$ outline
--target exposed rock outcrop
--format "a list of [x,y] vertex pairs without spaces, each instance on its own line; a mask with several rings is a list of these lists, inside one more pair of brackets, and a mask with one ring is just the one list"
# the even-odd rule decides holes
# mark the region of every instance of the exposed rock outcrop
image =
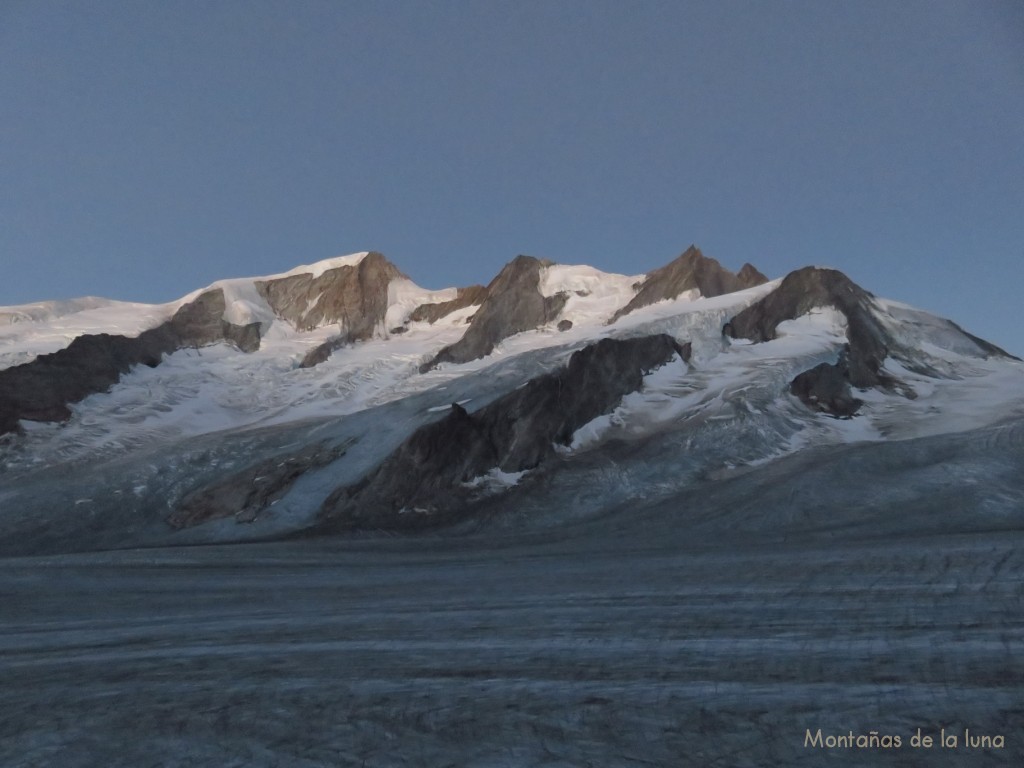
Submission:
[[649,273],[639,286],[637,294],[623,307],[616,311],[608,323],[613,323],[630,312],[666,299],[674,299],[685,291],[697,289],[703,297],[713,297],[740,290],[768,281],[765,277],[749,264],[744,265],[741,277],[724,268],[714,259],[704,256],[696,246],[691,245],[684,253],[668,264]]
[[408,319],[411,322],[427,322],[432,324],[455,311],[471,306],[482,304],[488,295],[488,290],[485,286],[474,285],[463,288],[458,288],[456,299],[444,302],[425,304],[418,307],[411,313]]
[[301,330],[309,330],[334,323],[340,324],[343,335],[354,341],[369,339],[383,323],[388,307],[388,289],[391,281],[406,277],[380,253],[370,252],[355,265],[346,265],[327,270],[318,276],[306,273],[255,283],[256,288],[277,316]]
[[737,274],[737,278],[742,288],[751,288],[768,282],[768,278],[750,263],[745,263],[741,268]]
[[[881,370],[885,359],[896,344],[871,310],[873,296],[837,270],[808,267],[793,272],[786,276],[778,288],[734,317],[723,329],[726,335],[761,342],[774,339],[779,323],[804,315],[815,308],[832,306],[846,317],[848,342],[835,365],[824,363],[800,374],[791,382],[790,391],[811,408],[838,417],[852,417],[863,403],[852,395],[851,385],[858,388],[881,387],[890,390],[901,383]],[[913,394],[909,388],[904,388],[905,394]]]
[[300,330],[308,330],[334,323],[340,326],[340,334],[324,342],[306,354],[300,364],[301,368],[313,367],[327,360],[334,351],[350,344],[366,340],[383,328],[389,304],[389,286],[393,280],[408,278],[379,252],[370,252],[355,265],[346,265],[327,270],[317,277],[307,272],[267,281],[257,281],[254,285],[276,315]]
[[847,363],[847,376],[853,386],[864,388],[893,383],[891,379],[881,372],[882,365],[894,343],[882,325],[871,311],[873,296],[850,280],[846,275],[836,270],[813,267],[807,267],[790,273],[776,289],[735,316],[725,327],[725,333],[735,338],[744,338],[757,342],[767,341],[775,338],[777,326],[783,321],[795,319],[815,308],[832,306],[846,317],[849,348]]
[[849,418],[855,415],[864,402],[853,396],[850,385],[847,358],[847,350],[844,349],[836,364],[822,363],[815,367],[796,376],[790,384],[790,392],[811,408],[839,418]]
[[180,349],[201,346],[226,341],[247,352],[258,350],[260,341],[258,322],[241,327],[224,321],[225,301],[221,288],[206,292],[180,308],[170,320],[135,337],[106,334],[93,334],[76,337],[66,348],[50,354],[41,355],[31,362],[0,371],[0,434],[19,431],[19,420],[42,421],[65,421],[71,414],[68,405],[80,401],[89,395],[106,391],[135,365],[157,366],[165,355]]
[[352,342],[346,333],[332,338],[319,344],[306,353],[300,363],[299,368],[305,369],[314,367],[324,362],[336,351],[350,344]]
[[196,489],[186,496],[167,519],[167,523],[174,529],[187,528],[217,519],[234,516],[236,521],[242,523],[252,522],[278,499],[282,498],[300,476],[309,470],[323,466],[343,456],[348,446],[332,447],[319,443],[307,447],[298,453],[284,457],[278,456],[258,463],[219,482]]
[[540,270],[552,263],[521,254],[506,265],[486,288],[486,297],[463,337],[456,343],[444,348],[431,360],[421,367],[421,372],[425,372],[444,362],[463,363],[488,355],[500,341],[515,334],[537,328],[556,319],[568,299],[566,294],[560,293],[550,297],[542,296],[540,289]]
[[[928,372],[928,366],[915,359],[912,351],[901,347],[890,335],[873,311],[874,297],[837,270],[807,267],[788,274],[778,288],[731,319],[722,330],[727,336],[761,342],[775,339],[778,325],[784,321],[796,319],[815,308],[830,306],[842,313],[847,321],[847,342],[835,364],[824,363],[800,374],[791,382],[790,391],[811,408],[838,417],[852,417],[863,403],[852,395],[851,386],[861,389],[876,387],[897,390],[907,398],[917,397],[911,388],[883,370],[884,361],[889,354],[898,357],[911,369]],[[980,356],[1012,357],[998,347],[968,333],[949,321],[949,326],[974,343]]]
[[670,361],[676,353],[688,361],[691,345],[679,345],[670,335],[660,335],[622,340],[604,339],[573,354],[566,367],[537,378],[472,414],[457,404],[439,421],[420,428],[372,472],[356,485],[339,488],[325,501],[320,514],[324,530],[392,529],[409,530],[453,522],[474,493],[464,485],[492,470],[513,473],[533,468],[555,455],[554,443],[569,445],[576,430],[599,415],[612,411],[626,394],[640,389],[644,374]]

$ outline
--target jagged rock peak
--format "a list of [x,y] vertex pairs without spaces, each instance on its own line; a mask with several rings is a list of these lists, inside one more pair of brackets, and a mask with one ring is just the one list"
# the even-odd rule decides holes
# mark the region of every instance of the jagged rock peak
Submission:
[[[853,416],[862,403],[851,395],[850,387],[894,389],[911,398],[916,396],[911,388],[883,370],[884,361],[889,354],[898,357],[909,369],[927,369],[927,364],[922,364],[919,351],[906,347],[893,338],[879,318],[873,295],[859,286],[839,270],[816,267],[806,267],[789,273],[776,289],[735,316],[723,328],[724,335],[759,342],[773,340],[780,322],[795,319],[819,307],[832,306],[845,316],[847,343],[835,364],[822,364],[797,376],[789,389],[811,408],[842,417]],[[973,342],[980,356],[1012,357],[999,348],[966,332],[954,323],[948,322],[949,327]]]
[[729,323],[727,333],[737,338],[745,338],[757,342],[775,339],[776,329],[779,323],[799,317],[818,307],[832,306],[848,317],[857,311],[869,311],[873,296],[838,270],[818,267],[805,267],[788,274],[776,289],[739,313]]
[[770,280],[762,273],[758,269],[748,262],[743,264],[737,275],[737,277],[744,288],[749,288],[764,284]]
[[649,273],[641,284],[637,293],[629,303],[615,312],[609,322],[613,323],[621,317],[635,310],[666,299],[675,299],[685,291],[697,289],[702,297],[719,296],[766,282],[766,278],[749,264],[745,265],[746,273],[742,278],[723,267],[717,260],[704,256],[696,245],[692,245],[678,257],[668,264]]
[[684,362],[690,358],[690,344],[681,345],[667,334],[624,339],[605,338],[574,353],[564,367],[536,378],[471,414],[456,403],[441,420],[420,428],[358,484],[338,488],[325,502],[319,514],[325,530],[382,529],[406,529],[451,523],[472,499],[464,484],[493,470],[514,473],[534,468],[555,456],[554,444],[569,445],[576,430],[600,415],[613,411],[625,395],[641,388],[644,375],[679,356]]
[[421,367],[421,371],[427,371],[444,362],[463,363],[489,355],[498,343],[514,334],[538,328],[556,319],[569,297],[563,294],[547,297],[543,296],[540,289],[541,269],[552,265],[552,262],[525,255],[519,255],[503,267],[486,288],[486,296],[463,337],[456,343],[444,348],[431,360]]
[[850,385],[860,388],[881,387],[891,389],[899,383],[882,370],[885,359],[896,344],[872,310],[873,296],[837,270],[814,267],[807,267],[788,274],[776,289],[731,319],[723,330],[726,335],[761,342],[773,340],[779,323],[798,318],[815,308],[832,306],[846,317],[848,343],[835,364],[822,364],[797,376],[791,384],[790,390],[810,407],[837,416],[850,417],[862,403],[851,395]]
[[255,283],[255,287],[277,316],[300,330],[307,330],[338,322],[344,332],[354,341],[371,337],[375,329],[383,324],[388,305],[388,287],[394,279],[409,279],[379,252],[369,252],[355,264],[345,264],[319,272],[302,272]]

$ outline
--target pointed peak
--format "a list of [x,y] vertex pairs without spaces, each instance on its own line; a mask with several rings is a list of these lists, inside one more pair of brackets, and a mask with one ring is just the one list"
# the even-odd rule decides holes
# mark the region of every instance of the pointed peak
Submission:
[[768,278],[759,270],[748,262],[743,264],[737,275],[737,277],[745,288],[754,287],[768,282]]
[[711,297],[733,292],[748,287],[742,284],[738,277],[714,259],[704,255],[696,245],[691,244],[682,254],[671,262],[647,274],[636,295],[626,305],[615,312],[607,323],[612,324],[621,317],[639,308],[667,299],[675,299],[685,291],[697,290],[702,297]]
[[706,259],[700,248],[694,244],[691,244],[675,261],[686,261],[691,262],[699,260]]
[[494,293],[507,283],[517,281],[526,275],[534,275],[538,277],[542,268],[553,265],[550,261],[523,254],[520,254],[505,264],[487,286],[488,291]]
[[504,265],[502,271],[511,268],[522,268],[535,265],[539,267],[551,266],[555,263],[547,259],[532,256],[524,254],[520,254]]

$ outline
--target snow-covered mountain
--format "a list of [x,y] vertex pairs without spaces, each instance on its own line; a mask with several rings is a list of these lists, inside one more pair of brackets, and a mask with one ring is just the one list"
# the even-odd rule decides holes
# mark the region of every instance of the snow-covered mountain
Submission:
[[[692,247],[671,263],[646,275],[623,276],[519,255],[488,284],[434,291],[419,287],[378,252],[342,256],[266,277],[223,280],[166,305],[151,306],[92,298],[0,308],[0,552],[17,553],[275,538],[303,533],[446,530],[488,527],[546,528],[594,518],[627,505],[656,506],[707,483],[747,473],[788,456],[854,443],[907,441],[970,432],[1024,419],[1024,363],[948,321],[868,292],[837,271],[810,266],[771,282],[749,263],[734,273]],[[992,502],[991,514],[1024,509],[1024,495],[1017,485]]]

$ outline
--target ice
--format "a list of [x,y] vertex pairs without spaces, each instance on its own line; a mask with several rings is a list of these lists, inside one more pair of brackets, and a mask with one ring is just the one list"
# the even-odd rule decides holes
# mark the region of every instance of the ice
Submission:
[[467,488],[479,490],[485,493],[499,493],[518,484],[521,479],[527,474],[526,470],[515,472],[506,472],[495,466],[485,474],[475,477],[462,484]]
[[[817,765],[851,755],[803,747],[804,731],[914,734],[915,730],[1004,734],[1006,749],[972,756],[986,765],[1019,765],[1024,754],[1019,732],[1022,633],[1019,601],[1024,562],[1021,526],[1024,428],[1019,424],[965,435],[818,450],[708,483],[652,504],[637,501],[602,518],[540,533],[486,530],[465,536],[329,540],[0,559],[0,650],[5,672],[0,694],[0,763],[7,765],[201,766],[348,766],[697,765]],[[858,764],[914,762],[915,752],[857,751]],[[961,766],[971,753],[936,749],[925,755],[928,766]]]
[[634,287],[642,281],[643,275],[629,276],[607,273],[585,265],[551,265],[541,269],[540,290],[542,295],[548,297],[565,292],[567,299],[559,318],[570,321],[576,326],[590,326],[602,324],[608,320],[616,310],[625,305],[637,293]]
[[16,307],[0,307],[0,369],[29,362],[39,355],[55,352],[65,347],[77,336],[92,333],[109,333],[134,336],[171,318],[176,307],[172,304],[156,305],[113,301],[91,297],[67,302],[44,302]]

